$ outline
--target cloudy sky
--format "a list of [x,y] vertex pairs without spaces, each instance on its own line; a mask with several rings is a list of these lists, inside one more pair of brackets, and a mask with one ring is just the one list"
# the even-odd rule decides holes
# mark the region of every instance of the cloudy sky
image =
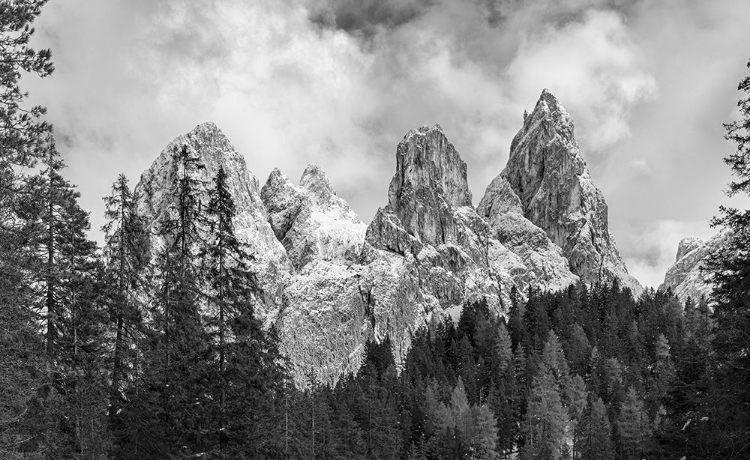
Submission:
[[657,286],[674,258],[679,238],[688,235],[707,237],[714,232],[707,224],[721,203],[731,203],[722,193],[731,177],[722,160],[734,147],[723,139],[722,124],[738,116],[736,88],[750,56],[750,3],[746,0],[564,0],[277,0],[188,2],[181,0],[51,0],[36,23],[35,47],[51,47],[56,70],[50,78],[25,77],[24,84],[34,102],[46,105],[73,182],[79,184],[83,206],[91,211],[93,228],[102,225],[103,201],[118,173],[125,173],[134,184],[168,142],[205,121],[215,121],[243,155],[262,184],[275,166],[296,182],[308,162],[322,166],[340,195],[367,221],[387,202],[387,186],[395,168],[395,146],[410,128],[439,122],[468,165],[469,182],[477,205],[489,181],[505,167],[513,134],[520,128],[524,109],[532,109],[543,87],[549,88],[573,116],[581,152],[609,205],[611,230],[630,271],[646,285]]

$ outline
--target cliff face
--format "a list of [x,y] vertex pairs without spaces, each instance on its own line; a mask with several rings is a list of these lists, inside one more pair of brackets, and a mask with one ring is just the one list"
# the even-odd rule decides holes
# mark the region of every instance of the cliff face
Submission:
[[398,255],[417,272],[426,311],[458,309],[467,301],[484,299],[492,309],[499,311],[499,286],[488,271],[487,251],[489,232],[488,224],[473,210],[466,175],[466,165],[446,137],[438,125],[431,127],[424,126],[407,134],[397,148],[396,171],[389,187],[388,204],[379,210],[367,230],[363,262],[368,263],[381,258],[384,252]]
[[559,290],[579,281],[578,277],[570,271],[567,261],[563,255],[561,248],[552,242],[544,231],[525,218],[520,200],[504,177],[498,176],[491,182],[478,206],[478,213],[487,220],[492,230],[492,236],[497,242],[496,247],[506,248],[506,254],[491,255],[496,271],[507,272],[523,296],[531,285],[546,290]]
[[434,314],[457,317],[466,302],[485,301],[492,310],[502,313],[500,284],[490,269],[488,250],[490,244],[488,224],[473,210],[466,175],[466,165],[438,125],[411,130],[398,145],[396,155],[396,170],[389,187],[387,205],[379,209],[367,229],[361,258],[363,278],[360,289],[366,301],[370,322],[375,338],[391,337],[397,359],[404,356],[409,346],[412,332]]
[[[236,206],[235,230],[256,258],[252,265],[264,292],[256,309],[267,325],[274,324],[300,383],[313,371],[320,381],[334,382],[340,375],[358,370],[365,340],[390,337],[397,363],[406,356],[413,332],[435,315],[457,317],[466,302],[485,302],[491,310],[504,315],[510,305],[510,291],[516,287],[522,300],[529,287],[555,291],[580,281],[591,283],[618,278],[638,295],[641,286],[628,274],[607,228],[607,207],[600,191],[593,186],[573,136],[572,120],[552,95],[545,91],[513,142],[507,166],[487,188],[477,208],[473,207],[467,180],[467,166],[438,125],[410,130],[396,148],[395,171],[388,190],[387,201],[367,226],[336,193],[321,168],[308,166],[297,185],[275,169],[261,189],[256,178],[248,171],[243,158],[213,123],[205,123],[170,143],[141,178],[139,210],[156,229],[175,200],[173,183],[178,171],[174,157],[184,146],[204,167],[193,174],[208,185],[223,165]],[[162,242],[155,236],[151,244],[156,250]]]
[[684,303],[690,296],[696,303],[704,296],[708,297],[712,289],[710,278],[702,269],[709,255],[723,245],[730,236],[729,232],[723,231],[706,241],[692,237],[686,237],[679,242],[675,263],[666,271],[664,283],[658,289],[665,290],[670,287],[673,293]]
[[508,163],[499,176],[505,179],[519,200],[522,213],[530,221],[545,232],[551,242],[560,247],[571,271],[587,284],[618,279],[623,286],[630,287],[636,297],[643,290],[637,280],[628,274],[608,227],[608,209],[601,191],[594,186],[575,139],[572,119],[555,97],[544,89],[532,113],[525,116],[523,126],[512,141]]

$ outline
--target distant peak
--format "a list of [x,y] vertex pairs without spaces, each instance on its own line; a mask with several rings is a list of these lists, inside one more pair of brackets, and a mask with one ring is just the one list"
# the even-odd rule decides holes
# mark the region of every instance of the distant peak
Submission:
[[549,98],[555,101],[557,101],[557,99],[551,91],[547,88],[543,88],[541,93],[540,95],[540,99],[545,99]]
[[289,179],[281,172],[279,168],[274,168],[271,172],[267,180],[267,183],[291,183]]
[[300,180],[300,186],[306,189],[321,198],[326,198],[331,195],[336,195],[324,171],[317,165],[310,164],[305,169]]
[[567,113],[563,106],[560,103],[557,97],[545,87],[542,91],[537,102],[534,112],[540,110],[552,112],[558,112],[567,115]]
[[704,246],[705,243],[702,239],[694,237],[685,237],[680,241],[678,245],[678,249],[676,257],[676,261],[678,261],[684,256],[695,249]]
[[423,125],[416,129],[412,129],[404,136],[404,140],[407,140],[416,135],[420,135],[423,136],[433,131],[439,132],[439,133],[444,135],[443,129],[440,125],[436,123],[435,125],[431,126],[427,125]]
[[214,122],[210,121],[206,121],[197,125],[195,128],[188,133],[188,136],[193,135],[220,135],[225,137],[222,132]]
[[202,128],[214,130],[218,130],[218,128],[216,124],[212,121],[206,121],[197,125],[196,129],[198,128]]
[[536,132],[545,133],[544,135],[549,138],[559,135],[563,138],[570,141],[574,141],[574,126],[572,118],[559,101],[547,88],[543,89],[535,106],[531,113],[524,111],[523,122],[523,127],[517,134],[513,140],[511,146],[511,151],[515,150],[519,142],[525,137]]
[[308,180],[316,179],[321,178],[326,178],[325,172],[317,165],[309,164],[305,169],[302,175],[301,182]]

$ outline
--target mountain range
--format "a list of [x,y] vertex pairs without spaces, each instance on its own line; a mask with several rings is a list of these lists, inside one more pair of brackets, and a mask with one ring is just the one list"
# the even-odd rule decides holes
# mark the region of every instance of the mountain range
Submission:
[[[247,244],[262,293],[254,309],[268,327],[273,323],[299,382],[313,374],[320,381],[333,382],[341,375],[358,369],[366,340],[390,338],[395,358],[400,363],[409,348],[413,331],[431,321],[449,315],[456,319],[466,302],[484,302],[497,314],[507,314],[514,292],[522,302],[530,289],[559,290],[576,283],[618,282],[638,297],[644,288],[627,270],[608,227],[608,208],[602,193],[594,184],[575,138],[573,120],[554,95],[544,89],[531,113],[524,113],[522,125],[511,144],[507,165],[491,182],[475,208],[467,180],[467,165],[439,125],[423,126],[408,132],[395,149],[395,171],[386,196],[371,222],[364,223],[334,189],[321,167],[309,165],[296,184],[276,168],[262,185],[248,169],[244,158],[214,123],[204,123],[172,141],[142,175],[136,189],[139,211],[151,229],[156,229],[174,200],[173,179],[177,173],[176,154],[185,148],[206,167],[195,171],[196,179],[209,183],[222,166],[236,205],[235,228],[239,239]],[[702,292],[697,267],[713,242],[682,240],[676,265],[669,270],[664,284],[682,296]],[[152,231],[152,249],[163,244]]]

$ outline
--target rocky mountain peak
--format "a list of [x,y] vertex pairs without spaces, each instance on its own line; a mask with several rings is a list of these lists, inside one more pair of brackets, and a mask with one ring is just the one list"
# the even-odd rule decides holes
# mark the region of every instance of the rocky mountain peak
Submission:
[[310,192],[312,196],[321,202],[327,202],[336,195],[324,171],[318,165],[308,165],[304,171],[300,180],[300,186]]
[[448,140],[438,124],[432,127],[424,126],[409,131],[397,147],[396,160],[396,171],[389,186],[387,212],[397,216],[409,234],[429,244],[437,244],[447,242],[453,235],[446,235],[445,227],[450,225],[452,218],[442,211],[450,207],[471,206],[472,200],[468,185],[466,164],[460,157],[454,146]]
[[273,230],[276,237],[279,241],[283,241],[285,236],[299,213],[303,194],[294,186],[287,176],[283,175],[277,167],[273,169],[261,191],[261,198],[268,215],[268,220]]
[[220,129],[212,122],[204,122],[186,134],[177,137],[165,147],[148,170],[143,173],[138,186],[142,193],[140,205],[142,206],[141,212],[148,216],[153,216],[155,221],[159,219],[168,206],[172,203],[179,165],[175,163],[181,151],[186,148],[189,156],[198,159],[200,166],[192,174],[209,188],[219,169],[223,167],[227,175],[227,182],[238,207],[263,213],[258,193],[258,181],[247,169],[244,157],[239,153]]
[[[289,264],[284,248],[277,240],[267,220],[266,212],[261,201],[257,179],[247,168],[244,158],[214,123],[208,122],[199,125],[189,132],[176,138],[165,147],[149,168],[142,175],[136,187],[139,213],[144,217],[150,229],[157,229],[176,200],[176,185],[180,167],[175,162],[182,150],[187,149],[189,155],[198,160],[201,166],[191,174],[205,185],[200,197],[203,203],[208,203],[208,192],[220,167],[227,173],[227,184],[236,206],[234,221],[237,237],[248,245],[249,251],[257,256],[252,267],[260,273],[259,281],[265,293],[264,302],[259,311],[265,320],[275,315],[280,302],[278,294]],[[152,258],[163,244],[163,240],[156,231],[151,233]]]
[[681,259],[687,254],[695,249],[702,247],[705,243],[702,239],[695,237],[684,237],[679,243],[675,261],[679,261]]
[[708,297],[712,290],[712,284],[709,275],[703,270],[711,254],[727,244],[727,240],[732,236],[728,230],[724,229],[706,241],[696,237],[686,237],[679,241],[675,263],[666,271],[664,282],[659,288],[660,291],[669,288],[683,303],[690,297],[697,302],[704,296]]
[[627,271],[608,228],[608,208],[601,191],[594,186],[574,136],[574,127],[572,118],[551,92],[543,90],[533,111],[525,117],[522,127],[513,140],[507,165],[500,175],[506,180],[515,194],[520,200],[524,217],[543,230],[552,242],[561,248],[572,272],[585,282],[591,284],[602,281],[609,282],[616,278],[624,285],[632,288],[637,296],[643,288]]
[[526,207],[533,200],[545,180],[554,181],[560,175],[575,175],[588,176],[588,171],[579,151],[574,135],[574,125],[571,117],[553,94],[545,89],[540,96],[532,113],[525,116],[523,125],[512,141],[511,148],[511,156],[505,169],[502,174],[509,182]]
[[361,250],[366,226],[350,208],[348,204],[336,194],[322,169],[314,165],[310,165],[304,171],[298,187],[294,185],[290,180],[277,169],[273,170],[261,191],[261,198],[268,214],[268,220],[277,238],[283,245],[294,267],[299,270],[311,262],[318,260],[354,260]]

